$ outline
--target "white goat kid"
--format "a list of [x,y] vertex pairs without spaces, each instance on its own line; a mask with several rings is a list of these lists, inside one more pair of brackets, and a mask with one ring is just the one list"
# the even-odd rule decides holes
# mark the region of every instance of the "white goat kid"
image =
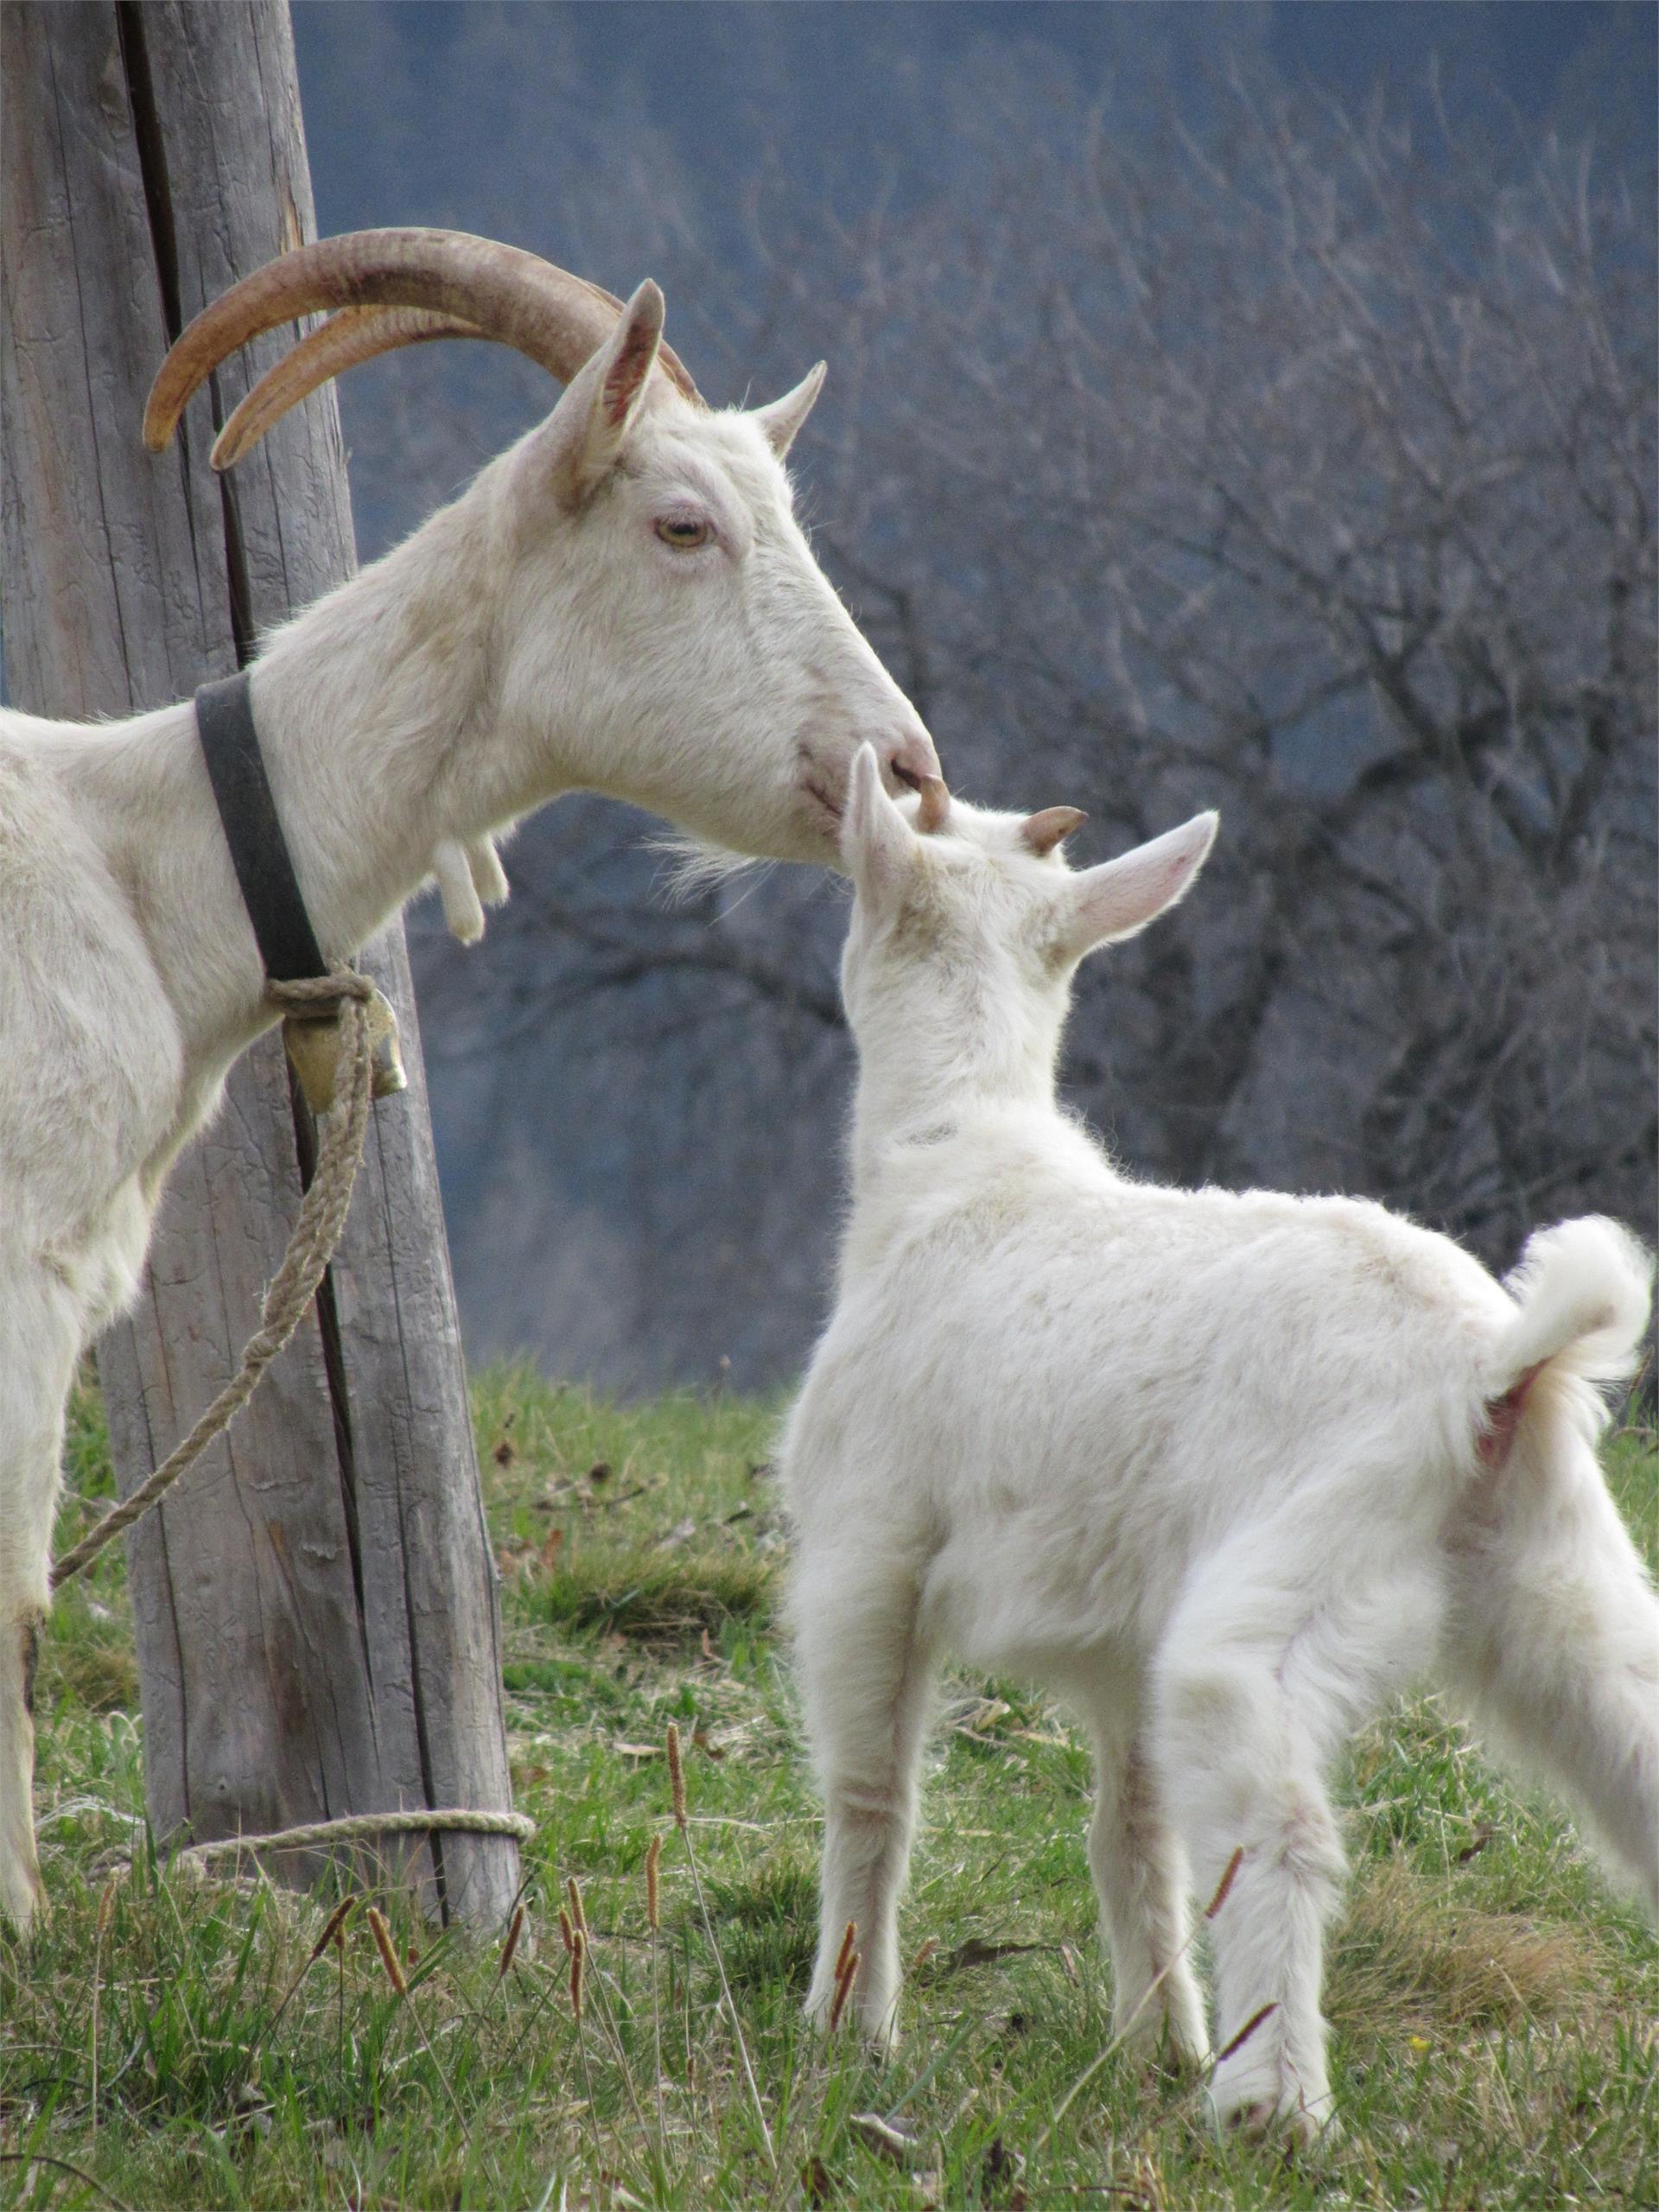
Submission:
[[[317,307],[343,308],[256,386],[215,448],[224,466],[326,375],[392,346],[447,334],[501,337],[569,381],[553,412],[412,537],[270,638],[251,672],[252,700],[270,778],[307,906],[326,955],[346,957],[435,870],[452,926],[477,936],[484,902],[505,893],[492,835],[557,792],[582,786],[632,799],[717,842],[760,855],[833,861],[841,795],[855,746],[873,739],[892,773],[916,782],[938,766],[925,728],[844,611],[793,520],[783,456],[817,392],[820,370],[774,405],[747,413],[710,412],[661,340],[662,295],[647,283],[626,307],[528,254],[448,232],[389,232],[334,239],[286,257],[230,292],[180,339],[156,382],[145,435],[164,444],[193,389],[247,336]],[[30,1815],[32,1666],[44,1606],[65,1400],[77,1356],[136,1287],[154,1207],[172,1158],[214,1109],[231,1061],[274,1017],[187,703],[94,728],[0,711],[0,1913],[26,1919],[39,1890]]]
[[845,1923],[858,1923],[855,2018],[871,2039],[891,2038],[899,1980],[896,1908],[914,1825],[928,1672],[938,1654],[1035,1678],[1077,1706],[1095,1737],[1099,1780],[1089,1853],[1114,1961],[1118,2026],[1198,2061],[1207,2050],[1203,2005],[1186,1948],[1189,1894],[1208,1897],[1243,1851],[1213,1929],[1219,2048],[1270,2006],[1213,2082],[1224,2120],[1308,2133],[1330,2113],[1319,1998],[1322,1933],[1344,1867],[1322,1775],[1338,1745],[1384,1700],[1425,1669],[1586,1808],[1618,1860],[1659,1911],[1659,1605],[1607,1493],[1592,1446],[1604,1414],[1593,1382],[1627,1373],[1649,1310],[1648,1258],[1614,1224],[1580,1219],[1536,1236],[1506,1287],[1453,1243],[1365,1202],[1160,1188],[1127,1179],[1053,1098],[1071,971],[1090,948],[1134,933],[1185,893],[1210,849],[1216,817],[1200,817],[1109,864],[1073,875],[1056,850],[1073,810],[1023,819],[954,807],[939,835],[920,836],[860,757],[842,834],[857,894],[842,978],[861,1064],[838,1303],[787,1428],[782,1467],[797,1541],[791,1606],[807,1728],[826,1804],[820,1946],[809,2009],[825,2013]]

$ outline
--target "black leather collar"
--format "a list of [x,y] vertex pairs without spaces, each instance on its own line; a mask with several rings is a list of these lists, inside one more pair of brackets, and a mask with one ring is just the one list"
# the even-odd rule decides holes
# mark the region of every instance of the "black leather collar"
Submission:
[[199,737],[236,874],[269,979],[285,982],[325,976],[328,971],[305,906],[270,786],[253,717],[248,674],[245,672],[199,688],[194,697]]

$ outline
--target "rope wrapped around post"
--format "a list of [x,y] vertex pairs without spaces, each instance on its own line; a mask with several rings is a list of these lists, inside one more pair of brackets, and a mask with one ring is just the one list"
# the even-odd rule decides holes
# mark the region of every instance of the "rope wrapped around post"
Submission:
[[318,1288],[344,1224],[366,1136],[374,1082],[373,1043],[368,1012],[375,986],[356,971],[341,970],[325,976],[267,984],[267,999],[287,1014],[317,1022],[334,1014],[340,1027],[341,1058],[346,1069],[345,1095],[324,1126],[314,1177],[304,1196],[285,1257],[266,1294],[260,1326],[245,1349],[238,1371],[169,1456],[131,1495],[105,1515],[82,1540],[54,1563],[50,1579],[54,1591],[84,1569],[105,1547],[153,1507],[241,1410],[272,1361],[289,1340]]
[[268,1834],[233,1835],[180,1848],[174,1855],[178,1861],[200,1867],[210,1858],[232,1854],[245,1849],[291,1849],[401,1834],[426,1834],[435,1831],[502,1834],[524,1843],[534,1838],[536,1825],[526,1815],[460,1808],[421,1808],[336,1818]]

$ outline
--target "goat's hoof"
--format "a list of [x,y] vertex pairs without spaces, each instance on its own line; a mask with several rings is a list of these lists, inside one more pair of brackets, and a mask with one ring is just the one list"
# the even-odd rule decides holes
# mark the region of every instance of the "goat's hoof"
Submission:
[[1127,2045],[1128,2055],[1137,2063],[1148,2079],[1189,2080],[1205,2072],[1210,2063],[1211,2053],[1207,2044],[1198,2044],[1173,2033],[1166,2033],[1155,2038],[1135,2038]]
[[1149,2056],[1160,2073],[1176,2079],[1189,2080],[1203,2074],[1210,2065],[1211,2054],[1207,2044],[1193,2045],[1174,2037],[1164,2040]]
[[1185,2076],[1205,2070],[1211,2063],[1211,2053],[1208,2039],[1201,2029],[1195,2033],[1171,2019],[1166,2022],[1157,2040],[1147,2054],[1163,2072]]
[[36,1878],[31,1885],[0,1898],[0,1933],[20,1943],[41,1926],[47,1916],[48,1898],[44,1885]]
[[[863,2018],[855,2005],[848,2006],[835,2031],[838,2037],[851,2031],[868,2057],[883,2062],[895,2056],[899,2038],[893,2006],[888,2008],[878,2023],[871,2024]],[[821,2041],[830,2040],[831,2001],[810,2000],[804,2008],[804,2018],[810,2031]]]
[[1298,2099],[1294,2101],[1277,2101],[1269,2097],[1250,2097],[1233,2106],[1217,2105],[1218,2124],[1224,2136],[1261,2145],[1281,2144],[1287,2155],[1334,2140],[1338,2130],[1333,2119],[1320,2120]]

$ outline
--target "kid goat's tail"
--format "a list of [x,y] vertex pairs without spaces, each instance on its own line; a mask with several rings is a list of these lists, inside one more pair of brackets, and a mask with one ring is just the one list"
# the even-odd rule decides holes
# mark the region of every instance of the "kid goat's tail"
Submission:
[[1534,1235],[1505,1284],[1520,1307],[1491,1353],[1486,1383],[1487,1423],[1479,1450],[1488,1463],[1505,1456],[1534,1385],[1546,1370],[1591,1383],[1619,1382],[1635,1370],[1650,1309],[1654,1262],[1643,1246],[1617,1223],[1605,1217],[1587,1216]]
[[1609,1218],[1588,1216],[1534,1235],[1505,1284],[1521,1308],[1494,1350],[1492,1377],[1498,1392],[1513,1386],[1527,1370],[1551,1365],[1592,1382],[1620,1380],[1633,1373],[1649,1312],[1653,1273],[1652,1258],[1631,1235]]

